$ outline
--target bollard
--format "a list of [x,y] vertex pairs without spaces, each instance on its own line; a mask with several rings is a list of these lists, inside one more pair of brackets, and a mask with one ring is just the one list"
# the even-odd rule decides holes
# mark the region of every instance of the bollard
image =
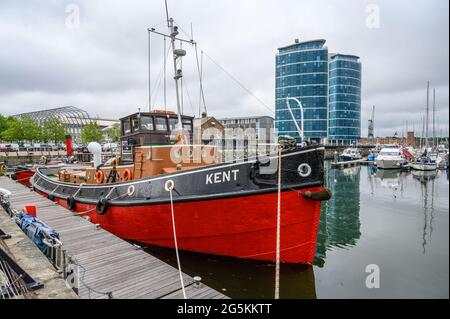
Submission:
[[194,282],[193,286],[196,288],[200,288],[202,285],[201,280],[203,279],[199,276],[194,276],[193,278]]

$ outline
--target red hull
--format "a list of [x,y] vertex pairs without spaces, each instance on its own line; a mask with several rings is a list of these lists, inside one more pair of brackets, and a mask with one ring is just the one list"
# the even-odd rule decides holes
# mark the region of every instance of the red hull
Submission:
[[36,173],[32,171],[23,170],[25,171],[21,171],[15,172],[15,174],[17,182],[18,182],[28,187],[31,187],[30,178]]
[[[276,213],[277,193],[255,195],[212,200],[177,203],[174,207],[179,248],[183,250],[257,260],[275,261],[276,233]],[[93,223],[99,224],[105,229],[122,238],[147,244],[174,248],[171,219],[170,204],[165,204],[127,207],[123,206],[110,206],[105,215],[99,215],[95,212],[95,205],[76,203],[75,210],[81,212],[94,208],[88,215]],[[321,190],[321,186],[295,191],[286,191],[282,193],[281,204],[281,251],[280,256],[282,262],[312,264],[314,258],[321,202],[309,200],[299,196],[299,192]],[[66,201],[58,198],[54,200],[63,206],[67,207]]]

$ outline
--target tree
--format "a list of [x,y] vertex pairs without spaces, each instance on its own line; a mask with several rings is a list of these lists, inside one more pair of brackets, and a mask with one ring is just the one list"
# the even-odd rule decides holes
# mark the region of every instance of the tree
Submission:
[[24,140],[24,133],[21,126],[21,120],[20,120],[16,118],[8,118],[6,128],[1,134],[1,138],[6,141],[12,142],[13,141],[19,141]]
[[0,114],[0,137],[1,139],[1,134],[7,129],[8,125],[8,121],[7,117],[4,116]]
[[114,124],[108,131],[108,138],[109,138],[111,142],[115,143],[119,141],[121,134],[120,125],[118,124]]
[[103,135],[101,131],[96,122],[90,122],[84,126],[81,132],[81,139],[83,144],[87,144],[90,142],[101,142],[103,139]]
[[6,123],[6,130],[1,131],[1,138],[7,141],[28,141],[39,140],[41,135],[41,130],[39,126],[35,120],[28,116],[23,117],[19,119],[12,117],[7,118]]
[[23,138],[22,140],[32,141],[36,140],[40,140],[41,134],[41,129],[37,122],[32,118],[28,116],[25,116],[20,120],[21,128],[23,131]]
[[45,120],[42,126],[41,131],[41,138],[39,138],[43,141],[52,141],[56,144],[58,142],[64,141],[65,131],[65,127],[64,125],[59,118],[55,117],[50,117]]

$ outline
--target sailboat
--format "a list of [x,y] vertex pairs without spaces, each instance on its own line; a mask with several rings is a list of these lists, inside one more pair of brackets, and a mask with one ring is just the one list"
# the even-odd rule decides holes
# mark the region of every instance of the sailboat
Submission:
[[428,128],[429,120],[429,81],[427,84],[427,97],[425,127],[425,148],[420,157],[416,159],[412,164],[411,162],[411,168],[415,170],[426,171],[433,171],[437,169],[437,164],[435,159],[431,158],[430,153],[432,151],[429,147],[429,126]]
[[182,115],[178,86],[183,74],[178,60],[187,53],[175,44],[181,41],[194,42],[178,38],[178,28],[172,18],[167,18],[169,34],[150,30],[171,40],[172,47],[177,113],[164,110],[134,113],[121,119],[121,139],[120,158],[107,164],[96,162],[94,167],[67,166],[63,168],[39,167],[31,180],[32,188],[37,192],[120,237],[144,244],[175,248],[171,212],[174,212],[178,246],[182,250],[248,259],[276,261],[277,207],[281,210],[281,235],[280,262],[313,264],[321,205],[321,201],[329,199],[332,193],[324,187],[324,149],[322,145],[301,143],[279,144],[276,150],[267,154],[261,154],[241,160],[221,161],[215,146],[192,144],[193,117]]

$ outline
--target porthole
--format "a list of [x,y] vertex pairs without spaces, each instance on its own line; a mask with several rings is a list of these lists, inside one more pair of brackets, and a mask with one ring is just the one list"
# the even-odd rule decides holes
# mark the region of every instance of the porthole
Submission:
[[305,163],[303,163],[298,166],[298,174],[302,177],[308,177],[311,173],[312,170],[309,164]]

